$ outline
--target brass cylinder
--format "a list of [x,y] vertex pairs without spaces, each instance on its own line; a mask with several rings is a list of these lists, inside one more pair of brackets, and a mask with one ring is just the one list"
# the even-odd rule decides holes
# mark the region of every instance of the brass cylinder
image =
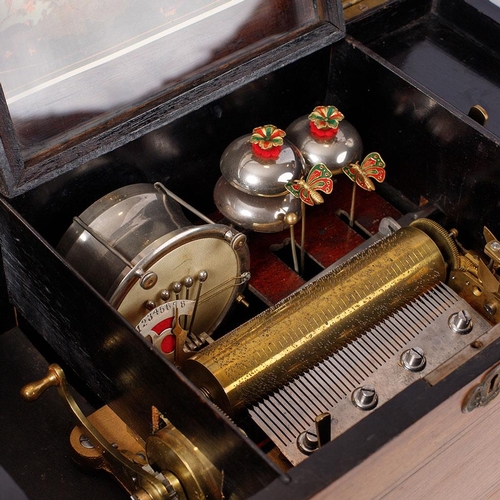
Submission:
[[331,354],[366,331],[396,309],[445,279],[446,265],[439,249],[430,237],[417,228],[405,227],[361,252],[344,264],[234,330],[208,347],[185,363],[184,370],[188,377],[225,412],[232,414],[248,406]]

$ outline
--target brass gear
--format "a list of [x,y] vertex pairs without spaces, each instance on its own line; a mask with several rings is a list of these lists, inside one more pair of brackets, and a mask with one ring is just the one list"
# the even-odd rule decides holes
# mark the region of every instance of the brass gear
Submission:
[[414,220],[410,225],[419,229],[428,235],[436,244],[440,250],[446,262],[451,270],[460,268],[461,264],[459,252],[455,242],[446,229],[445,229],[439,224],[432,220],[424,218]]

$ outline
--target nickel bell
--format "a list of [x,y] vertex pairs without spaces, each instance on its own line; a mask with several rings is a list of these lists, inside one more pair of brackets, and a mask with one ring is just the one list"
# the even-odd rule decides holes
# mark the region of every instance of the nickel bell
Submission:
[[220,165],[222,176],[217,183],[214,190],[214,198],[216,206],[223,215],[236,225],[244,229],[267,233],[278,232],[288,228],[291,220],[295,222],[300,218],[301,202],[288,192],[285,187],[288,182],[303,177],[305,163],[298,148],[286,139],[284,131],[272,125],[265,125],[254,129],[252,134],[243,136],[233,141],[225,150],[221,158]]
[[286,130],[287,138],[296,145],[309,165],[313,166],[319,163],[323,163],[335,174],[340,173],[343,166],[360,161],[362,156],[363,147],[361,138],[354,126],[344,119],[344,115],[334,106],[317,106],[309,115],[305,115],[292,122]]

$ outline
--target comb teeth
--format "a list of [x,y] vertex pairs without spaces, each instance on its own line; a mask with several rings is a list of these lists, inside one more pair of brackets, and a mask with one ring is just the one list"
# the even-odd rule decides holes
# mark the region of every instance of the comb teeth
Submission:
[[[288,452],[292,447],[295,453],[297,435],[311,427],[317,414],[333,410],[341,402],[350,398],[353,391],[376,373],[386,369],[386,365],[395,366],[398,370],[404,371],[397,363],[401,354],[410,344],[414,345],[417,338],[439,319],[441,331],[450,314],[465,304],[451,289],[441,283],[396,312],[363,335],[342,348],[330,357],[315,366],[253,406],[249,411],[251,417],[293,463],[300,462]],[[431,331],[432,336],[436,336],[436,331]],[[365,412],[357,412],[363,416]]]

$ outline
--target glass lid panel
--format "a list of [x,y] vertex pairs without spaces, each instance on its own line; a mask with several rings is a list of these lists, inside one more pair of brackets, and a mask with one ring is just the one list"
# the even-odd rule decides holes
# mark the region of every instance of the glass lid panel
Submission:
[[175,95],[176,90],[215,71],[230,68],[235,61],[241,62],[277,43],[292,32],[319,24],[319,17],[312,0],[190,0],[91,0],[84,2],[73,0],[6,0],[0,4],[0,80],[25,160],[43,148],[72,137],[124,110],[166,91]]

